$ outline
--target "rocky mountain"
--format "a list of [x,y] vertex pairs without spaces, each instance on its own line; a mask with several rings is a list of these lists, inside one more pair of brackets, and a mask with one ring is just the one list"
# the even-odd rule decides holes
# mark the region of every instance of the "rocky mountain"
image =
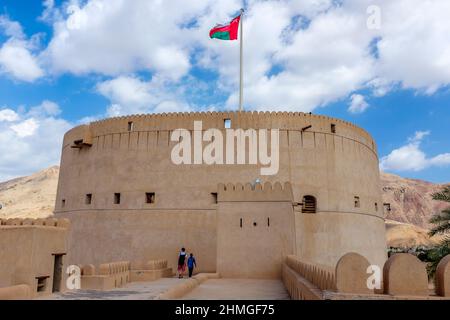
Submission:
[[442,236],[435,236],[431,238],[428,235],[428,230],[411,224],[408,224],[390,220],[386,220],[385,224],[386,226],[386,241],[388,247],[401,247],[406,248],[420,246],[424,246],[429,247],[438,244],[442,238]]
[[396,175],[385,173],[381,173],[381,180],[383,201],[385,205],[385,215],[386,219],[414,225],[424,229],[430,229],[429,220],[431,216],[442,211],[448,204],[441,202],[432,200],[432,194],[441,190],[444,185],[435,184],[420,180],[402,178]]
[[[400,246],[431,245],[437,242],[438,238],[430,239],[427,234],[430,226],[428,222],[431,216],[445,208],[446,204],[431,200],[431,195],[441,189],[442,185],[435,184],[425,181],[403,178],[392,174],[382,173],[381,178],[383,199],[386,219],[386,236],[388,246]],[[55,201],[59,170],[58,165],[28,176],[0,183],[0,203],[2,207],[0,211],[0,218],[12,218],[19,217],[42,218],[52,215]]]
[[0,183],[0,203],[2,207],[0,210],[0,218],[42,218],[47,217],[53,214],[54,205],[56,197],[56,192],[59,173],[59,166],[54,166],[29,176],[23,177]]

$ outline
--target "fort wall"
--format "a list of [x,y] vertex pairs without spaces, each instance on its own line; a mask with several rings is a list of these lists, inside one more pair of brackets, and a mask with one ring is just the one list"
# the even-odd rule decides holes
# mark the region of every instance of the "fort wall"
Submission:
[[[306,261],[334,266],[342,255],[349,251],[363,253],[371,263],[381,264],[385,261],[383,215],[379,181],[378,158],[374,141],[366,131],[342,120],[301,113],[213,112],[130,116],[108,119],[77,127],[67,132],[64,138],[55,213],[72,221],[70,260],[75,263],[101,263],[120,260],[166,259],[173,269],[179,247],[185,246],[199,257],[200,272],[215,272],[217,267],[217,239],[221,222],[217,186],[221,183],[254,183],[258,179],[263,183],[289,182],[292,189],[292,202],[295,231],[295,249]],[[224,120],[231,120],[231,128],[251,129],[280,129],[280,165],[278,173],[272,176],[260,176],[260,165],[176,165],[171,162],[171,152],[176,142],[170,141],[171,132],[180,128],[194,130],[194,121],[202,121],[203,129],[218,128],[225,134]],[[305,195],[315,198],[315,210],[314,214],[302,212]],[[120,193],[120,203],[116,203],[116,195]],[[153,200],[148,202],[149,193]]]
[[65,275],[65,256],[67,252],[67,234],[69,226],[69,222],[65,219],[16,219],[0,220],[0,260],[0,288],[27,285],[30,289],[30,297],[34,297],[51,294],[54,291],[62,291],[66,288],[64,283]]

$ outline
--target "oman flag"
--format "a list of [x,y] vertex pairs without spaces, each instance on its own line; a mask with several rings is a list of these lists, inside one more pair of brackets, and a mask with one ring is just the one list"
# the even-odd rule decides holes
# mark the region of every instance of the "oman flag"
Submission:
[[239,16],[235,18],[227,25],[218,25],[212,29],[210,31],[210,38],[214,38],[222,40],[237,40],[238,36],[238,32],[240,20],[241,16]]

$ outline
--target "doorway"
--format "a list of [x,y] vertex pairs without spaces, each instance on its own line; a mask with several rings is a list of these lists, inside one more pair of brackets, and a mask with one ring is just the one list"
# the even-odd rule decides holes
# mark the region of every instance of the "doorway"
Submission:
[[61,288],[62,277],[63,267],[63,258],[64,254],[54,254],[54,264],[53,283],[52,292],[60,292]]

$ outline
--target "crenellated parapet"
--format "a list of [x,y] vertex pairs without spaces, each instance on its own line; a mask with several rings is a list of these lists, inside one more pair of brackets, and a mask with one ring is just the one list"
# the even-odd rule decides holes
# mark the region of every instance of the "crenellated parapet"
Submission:
[[0,219],[0,227],[9,227],[13,226],[17,227],[24,226],[22,227],[37,226],[53,227],[66,229],[70,228],[70,220],[66,218],[56,218],[34,219],[29,219],[13,218],[11,219]]
[[158,260],[152,260],[144,262],[136,262],[122,261],[100,264],[98,269],[92,264],[81,266],[81,289],[87,289],[100,290],[105,291],[120,287],[130,282],[145,281],[151,281],[156,280],[162,277],[172,277],[172,269],[167,267],[167,260],[160,259]]
[[206,112],[182,112],[166,113],[144,114],[127,115],[125,116],[113,117],[92,122],[91,125],[99,125],[108,124],[110,125],[116,122],[131,121],[145,121],[143,120],[161,122],[159,121],[170,122],[175,122],[186,119],[188,120],[199,119],[214,119],[214,118],[235,120],[238,122],[247,122],[252,123],[256,127],[260,118],[264,118],[273,120],[294,119],[331,120],[337,124],[343,124],[360,130],[364,130],[347,121],[335,118],[331,118],[326,116],[300,112],[286,112],[254,111],[232,112],[223,112],[210,111]]
[[251,202],[258,201],[289,202],[293,201],[292,185],[288,182],[282,184],[278,182],[273,183],[267,182],[263,184],[259,183],[253,184],[247,183],[243,184],[239,183],[234,184],[230,183],[218,185],[218,202],[239,202],[246,201]]
[[161,135],[165,135],[170,132],[181,128],[193,131],[194,127],[194,121],[202,121],[203,131],[211,128],[224,129],[224,120],[229,120],[231,124],[231,129],[280,129],[280,131],[293,131],[311,133],[334,134],[357,141],[366,145],[375,151],[375,144],[369,133],[363,129],[347,121],[314,114],[298,112],[249,112],[202,112],[145,114],[116,117],[95,121],[85,125],[78,126],[67,132],[66,136],[65,145],[77,148],[90,145],[95,142],[94,138],[114,134],[128,134],[142,132],[157,132]]

